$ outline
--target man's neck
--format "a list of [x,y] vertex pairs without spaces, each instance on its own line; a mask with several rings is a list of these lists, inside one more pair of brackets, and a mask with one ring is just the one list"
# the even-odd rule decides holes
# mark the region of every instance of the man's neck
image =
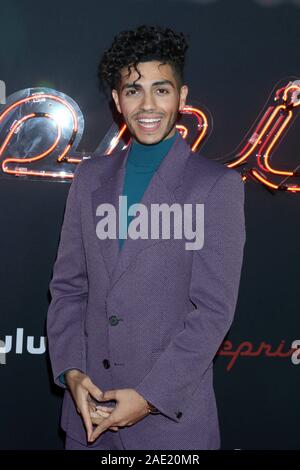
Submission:
[[128,164],[133,166],[151,170],[157,169],[163,159],[167,154],[171,148],[178,135],[176,131],[172,136],[157,143],[152,145],[142,144],[134,140],[133,140],[127,162]]

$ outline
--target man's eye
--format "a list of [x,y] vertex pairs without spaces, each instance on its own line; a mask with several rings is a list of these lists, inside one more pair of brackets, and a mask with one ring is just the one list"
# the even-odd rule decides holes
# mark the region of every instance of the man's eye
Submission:
[[132,90],[128,90],[126,93],[126,96],[130,96],[132,94],[136,93],[137,90],[133,89]]
[[159,92],[163,94],[167,94],[170,92],[166,89],[158,89]]

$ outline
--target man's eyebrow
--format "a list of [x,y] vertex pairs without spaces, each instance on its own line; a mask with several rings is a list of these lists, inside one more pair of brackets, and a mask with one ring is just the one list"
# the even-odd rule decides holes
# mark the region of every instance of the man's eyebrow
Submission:
[[152,84],[152,86],[170,85],[171,85],[174,89],[175,87],[172,81],[166,79],[166,80],[157,81]]
[[[172,81],[165,79],[167,80],[162,80],[154,82],[153,82],[151,86],[154,87],[154,86],[171,85],[174,89],[175,87]],[[141,85],[133,82],[131,83],[126,83],[121,87],[121,91],[123,91],[125,89],[130,88],[141,89],[142,87]]]
[[134,88],[138,89],[139,87],[139,89],[143,87],[140,86],[142,85],[136,84],[132,82],[133,83],[126,83],[121,87],[121,91],[123,91],[125,89],[130,88]]

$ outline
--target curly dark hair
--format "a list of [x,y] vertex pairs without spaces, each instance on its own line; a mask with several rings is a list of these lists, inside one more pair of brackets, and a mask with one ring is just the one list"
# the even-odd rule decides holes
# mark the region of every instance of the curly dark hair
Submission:
[[137,68],[137,63],[149,61],[157,60],[164,64],[169,64],[173,70],[179,88],[183,83],[183,74],[185,55],[188,45],[185,37],[183,33],[177,33],[169,28],[163,28],[159,26],[149,26],[144,24],[133,30],[123,31],[116,35],[110,48],[105,50],[101,60],[98,66],[98,77],[100,86],[107,86],[111,89],[118,89],[121,79],[121,69],[126,66],[130,75],[130,67],[133,66],[137,73],[141,76]]

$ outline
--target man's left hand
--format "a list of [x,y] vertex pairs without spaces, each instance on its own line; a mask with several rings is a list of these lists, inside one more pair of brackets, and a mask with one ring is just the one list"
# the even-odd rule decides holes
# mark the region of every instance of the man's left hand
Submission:
[[111,427],[116,427],[129,426],[134,424],[149,414],[147,402],[140,394],[133,389],[126,388],[128,389],[107,390],[102,396],[101,401],[116,400],[117,403],[110,415],[106,418],[94,429],[89,442],[95,441],[100,435],[102,433]]

